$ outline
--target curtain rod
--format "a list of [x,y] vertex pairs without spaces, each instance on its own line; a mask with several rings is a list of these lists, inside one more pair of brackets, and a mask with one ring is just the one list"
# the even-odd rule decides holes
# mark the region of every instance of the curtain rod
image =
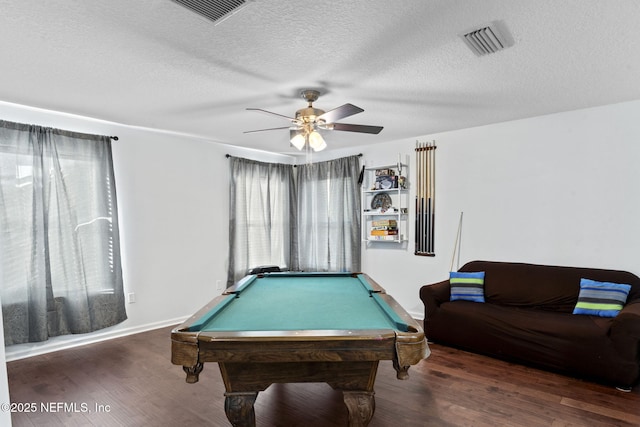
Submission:
[[[79,132],[38,125],[27,124],[23,123],[0,120],[0,127],[4,127],[10,129],[25,131],[31,128],[42,130],[51,131],[57,134],[62,135],[73,136],[82,139],[91,139],[97,137],[106,137],[104,135],[100,135],[90,134]],[[106,136],[111,139],[117,141],[119,140],[118,136]]]

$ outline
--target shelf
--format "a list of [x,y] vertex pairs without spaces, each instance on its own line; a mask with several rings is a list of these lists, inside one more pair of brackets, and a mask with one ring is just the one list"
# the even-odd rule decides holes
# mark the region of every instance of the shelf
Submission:
[[[408,167],[405,163],[397,164],[383,165],[371,167],[365,167],[364,179],[361,194],[362,209],[361,214],[362,223],[361,236],[363,244],[367,247],[376,247],[378,243],[385,244],[400,244],[401,249],[407,246],[409,229],[408,222],[409,191],[406,180],[408,173]],[[380,198],[379,194],[386,194],[390,197],[384,197],[385,206],[389,206],[395,210],[382,212],[376,209],[368,210],[372,205],[373,198]],[[379,181],[382,186],[390,181],[385,179],[386,175],[377,176],[376,171],[386,169],[390,171],[389,176],[397,177],[391,180],[391,185],[398,185],[394,187],[373,189]],[[372,236],[372,230],[387,230],[398,234]],[[375,238],[377,237],[396,237],[388,239]],[[381,206],[377,202],[375,206]]]
[[364,242],[371,243],[402,243],[407,242],[407,239],[384,240],[372,239],[363,239]]
[[[373,171],[381,169],[398,169],[398,163],[394,163],[396,164],[383,165],[377,166],[365,167],[365,171]],[[408,167],[408,165],[404,163],[399,164],[403,170],[404,169]]]
[[377,212],[367,211],[363,211],[363,215],[372,216],[395,216],[408,215],[408,213],[396,212]]
[[386,189],[366,190],[361,190],[365,193],[372,194],[382,193],[399,192],[405,192],[409,190],[406,188],[388,188],[390,189]]

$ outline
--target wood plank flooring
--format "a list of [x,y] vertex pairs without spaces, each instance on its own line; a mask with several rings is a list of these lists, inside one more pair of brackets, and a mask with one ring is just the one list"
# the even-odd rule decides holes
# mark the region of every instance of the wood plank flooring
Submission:
[[[35,404],[36,412],[13,412],[12,419],[14,427],[29,426],[228,426],[223,406],[224,390],[217,364],[206,364],[198,384],[186,384],[183,369],[170,363],[170,327],[139,334],[7,363],[11,399],[14,404]],[[565,427],[572,426],[640,426],[640,385],[630,393],[619,392],[613,388],[432,344],[432,356],[409,370],[410,379],[398,381],[390,362],[381,362],[376,381],[376,409],[370,427],[481,426]],[[347,412],[340,393],[323,384],[278,384],[259,394],[255,406],[258,427],[326,427],[347,425]]]

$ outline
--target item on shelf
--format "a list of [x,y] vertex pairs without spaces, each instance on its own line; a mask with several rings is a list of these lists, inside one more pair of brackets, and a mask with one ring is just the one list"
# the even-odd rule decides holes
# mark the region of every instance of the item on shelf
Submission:
[[393,176],[395,175],[395,171],[392,169],[388,168],[385,168],[381,169],[376,169],[375,174],[376,177],[381,176]]
[[380,220],[373,220],[372,222],[372,226],[375,227],[396,227],[397,225],[397,220],[391,219],[382,219]]
[[391,207],[392,202],[391,198],[388,194],[384,193],[379,193],[374,196],[371,203],[371,208],[374,209],[383,209],[385,210]]
[[377,176],[375,184],[375,189],[385,190],[387,189],[398,188],[398,183],[397,176],[391,176],[386,175],[382,176]]
[[376,241],[394,241],[399,240],[397,235],[387,235],[381,236],[373,235],[369,237],[369,240]]
[[392,235],[396,235],[398,234],[398,230],[380,230],[372,229],[370,233],[373,236],[381,236]]

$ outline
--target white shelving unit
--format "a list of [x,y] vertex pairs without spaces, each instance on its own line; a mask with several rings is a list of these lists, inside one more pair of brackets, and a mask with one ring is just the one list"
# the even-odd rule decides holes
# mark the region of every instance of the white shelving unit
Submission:
[[[369,244],[400,244],[408,242],[408,223],[409,191],[406,176],[408,176],[408,165],[401,163],[396,164],[365,167],[361,199],[362,214],[361,223],[361,233],[363,241]],[[381,235],[372,235],[372,229],[381,221],[394,221],[397,228],[397,234]],[[392,171],[394,175],[377,175],[376,172],[384,170]],[[380,233],[385,233],[381,229]]]

